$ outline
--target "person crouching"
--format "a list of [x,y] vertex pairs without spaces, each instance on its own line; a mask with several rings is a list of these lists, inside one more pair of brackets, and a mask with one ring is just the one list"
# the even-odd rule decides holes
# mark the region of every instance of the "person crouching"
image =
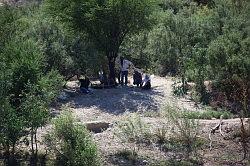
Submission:
[[133,84],[137,86],[138,88],[139,86],[142,87],[142,76],[141,72],[137,69],[135,69],[133,75]]
[[79,79],[80,85],[80,90],[81,92],[86,94],[90,93],[89,87],[90,83],[90,81],[88,77],[84,77],[86,78],[81,78]]
[[145,77],[142,82],[142,89],[147,90],[151,89],[151,80],[149,75],[145,75]]

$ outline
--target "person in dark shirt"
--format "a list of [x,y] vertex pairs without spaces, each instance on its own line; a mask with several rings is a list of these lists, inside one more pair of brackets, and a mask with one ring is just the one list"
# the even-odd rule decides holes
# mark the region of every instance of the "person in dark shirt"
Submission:
[[86,93],[86,94],[90,92],[89,88],[90,82],[89,78],[87,77],[79,79],[80,85],[80,90],[82,93]]
[[133,79],[134,80],[133,83],[135,86],[136,84],[138,88],[139,86],[142,87],[142,75],[140,71],[136,69],[134,70]]

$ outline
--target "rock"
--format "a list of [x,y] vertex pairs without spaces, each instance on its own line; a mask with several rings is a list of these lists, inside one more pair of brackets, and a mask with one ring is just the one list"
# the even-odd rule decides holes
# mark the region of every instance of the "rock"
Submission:
[[99,133],[109,128],[111,124],[107,122],[101,121],[89,121],[91,122],[86,122],[85,124],[87,129],[90,131],[95,133]]

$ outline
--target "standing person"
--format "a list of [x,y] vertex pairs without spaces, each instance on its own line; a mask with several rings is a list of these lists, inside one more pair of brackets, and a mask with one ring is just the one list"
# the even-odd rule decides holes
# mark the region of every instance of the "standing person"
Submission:
[[127,87],[128,79],[128,73],[129,67],[133,65],[132,62],[131,62],[128,60],[124,59],[124,57],[120,57],[120,62],[121,76],[121,84],[123,87],[124,83],[124,78],[125,80],[125,84]]

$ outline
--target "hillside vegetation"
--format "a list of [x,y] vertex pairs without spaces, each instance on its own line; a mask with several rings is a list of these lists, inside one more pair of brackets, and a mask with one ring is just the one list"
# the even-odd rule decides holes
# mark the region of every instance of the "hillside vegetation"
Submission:
[[[29,164],[54,165],[102,165],[102,160],[107,165],[180,165],[225,164],[222,160],[210,164],[207,160],[215,157],[208,150],[219,144],[226,146],[231,143],[224,140],[236,140],[235,150],[229,147],[226,151],[235,155],[237,159],[226,159],[229,165],[236,164],[249,165],[249,147],[250,131],[249,127],[250,105],[250,44],[249,29],[250,5],[249,0],[82,0],[0,0],[0,164],[9,165]],[[152,80],[152,89],[148,91],[142,91],[133,87],[123,87],[117,86],[117,78],[119,71],[116,62],[122,56],[131,61],[135,67],[150,75],[156,75]],[[114,85],[114,89],[101,89],[88,95],[80,94],[77,79],[87,76],[93,83],[99,76],[98,71],[104,72],[108,88]],[[111,117],[110,125],[111,129],[99,135],[89,133],[88,128],[84,123],[88,120],[94,120],[97,115],[103,116],[104,122]],[[112,136],[119,140],[114,142],[119,146],[125,141],[130,148],[117,152],[110,158],[110,151],[105,153],[106,139],[102,142],[98,141],[99,137],[105,136]],[[230,134],[227,138],[221,134],[223,139],[220,143],[214,145],[212,136],[218,131]],[[80,116],[87,116],[91,108],[96,114],[90,114],[92,118],[77,122],[77,116],[80,109]],[[217,127],[213,120],[209,122],[205,120],[201,125],[194,119],[215,119],[222,118]],[[149,152],[150,159],[140,158],[140,148]],[[227,118],[239,118],[236,126],[236,121],[232,120],[236,127],[232,127],[230,120],[226,120],[227,128],[223,122]],[[157,120],[164,121],[155,131],[151,132],[157,124]],[[205,133],[210,133],[209,138],[203,133],[200,127],[204,127]],[[41,127],[45,127],[48,131],[40,133]],[[149,122],[154,127],[148,127],[143,121]],[[154,149],[157,155],[152,160],[152,153]],[[207,154],[203,159],[201,153]],[[62,99],[63,95],[67,95],[66,99]],[[127,162],[123,163],[124,156]],[[154,118],[151,122],[149,117]]]

